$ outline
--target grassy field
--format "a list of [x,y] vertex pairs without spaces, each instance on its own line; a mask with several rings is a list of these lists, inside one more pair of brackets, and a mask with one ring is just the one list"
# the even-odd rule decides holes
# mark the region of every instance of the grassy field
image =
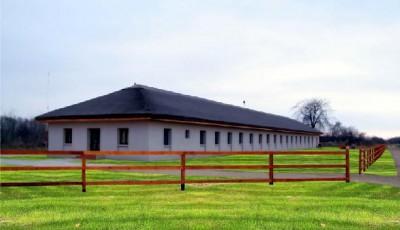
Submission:
[[[400,189],[388,186],[383,186],[360,183],[329,182],[323,183],[306,182],[308,183],[278,183],[272,186],[265,184],[218,184],[188,185],[186,192],[179,191],[179,185],[147,186],[90,186],[87,193],[80,193],[80,186],[62,187],[35,187],[1,188],[0,229],[166,229],[179,229],[183,228],[204,229],[319,229],[400,229]],[[173,179],[173,176],[151,175],[117,172],[89,172],[88,180],[113,179]],[[52,173],[42,172],[27,173],[21,172],[15,173],[3,172],[1,181],[54,180]],[[59,180],[79,180],[80,176],[78,172],[61,172],[56,173]]]
[[[135,186],[89,186],[87,194],[80,192],[80,186],[50,187],[33,187],[1,188],[0,197],[0,229],[183,229],[333,229],[400,229],[400,188],[362,183],[326,182],[304,182],[302,183],[277,183],[272,186],[267,184],[213,184],[187,185],[187,190],[183,192],[179,190],[179,185]],[[1,172],[1,181],[80,181],[80,171],[66,171],[48,172],[36,171],[34,172]],[[87,176],[88,181],[115,179],[119,180],[178,179],[174,176],[120,172],[90,171]],[[265,156],[254,156],[250,158],[242,156],[224,156],[195,159],[189,159],[188,164],[256,164],[265,163]],[[384,175],[394,175],[395,171],[393,160],[387,151],[378,162],[369,169],[369,173]],[[296,156],[288,157],[286,156],[275,160],[279,163],[303,163],[305,158]],[[129,164],[177,164],[177,161],[148,162],[129,161]],[[358,155],[353,150],[351,156],[352,172],[356,172]],[[322,163],[320,157],[307,157],[307,163]],[[126,164],[126,162],[106,160],[95,160],[96,163],[108,163]],[[342,163],[329,157],[323,157],[326,163]],[[188,177],[195,179],[200,177]]]

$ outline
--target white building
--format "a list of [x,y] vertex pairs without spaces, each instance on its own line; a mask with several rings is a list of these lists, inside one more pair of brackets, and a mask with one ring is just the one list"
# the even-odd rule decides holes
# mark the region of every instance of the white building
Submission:
[[278,150],[308,148],[313,148],[318,145],[320,132],[294,120],[284,117],[265,113],[195,97],[158,89],[141,85],[137,85],[119,91],[41,115],[36,119],[48,123],[49,132],[49,150],[113,150],[176,151],[180,150],[199,151],[241,151]]

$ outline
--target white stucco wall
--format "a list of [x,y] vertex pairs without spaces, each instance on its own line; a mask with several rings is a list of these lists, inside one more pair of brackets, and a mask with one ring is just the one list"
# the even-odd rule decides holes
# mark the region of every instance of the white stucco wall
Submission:
[[[306,148],[315,148],[319,143],[319,136],[307,136],[298,134],[271,132],[266,131],[207,126],[149,121],[137,121],[133,122],[93,123],[49,123],[49,150],[88,150],[88,128],[101,128],[100,147],[101,150],[121,150],[176,151],[182,150],[193,151],[246,151],[269,150],[280,150]],[[129,128],[129,142],[128,146],[118,146],[118,128]],[[169,128],[172,130],[171,135],[171,146],[164,146],[163,141],[163,136],[164,128]],[[64,128],[72,128],[72,144],[64,144],[63,131]],[[206,130],[206,145],[200,145],[200,130]],[[220,132],[220,145],[214,144],[214,134],[216,131]],[[232,144],[228,146],[227,139],[228,132],[232,132]],[[243,133],[243,144],[239,144],[239,132]],[[249,134],[253,132],[253,144],[249,143]],[[185,139],[185,130],[190,130],[190,137]],[[266,134],[270,134],[270,142],[267,143]],[[259,145],[259,135],[262,134],[262,141]],[[276,143],[274,143],[273,135],[276,135]],[[287,143],[286,136],[288,136],[289,143]],[[293,136],[293,143],[291,143],[291,136]],[[310,144],[306,139],[310,137]],[[282,144],[279,137],[282,136]],[[297,144],[295,140],[297,135]]]
[[[88,128],[100,128],[101,132],[100,137],[100,150],[149,150],[148,127],[148,122],[118,122],[116,123],[53,123],[49,124],[48,134],[49,136],[49,150],[88,150]],[[118,146],[118,128],[129,128],[129,137],[128,146]],[[64,144],[63,133],[64,128],[72,128],[72,144]]]

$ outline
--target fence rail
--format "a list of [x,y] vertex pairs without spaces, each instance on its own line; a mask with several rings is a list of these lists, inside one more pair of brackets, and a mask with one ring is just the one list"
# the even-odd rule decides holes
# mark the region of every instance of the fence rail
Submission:
[[361,174],[364,172],[374,163],[381,157],[386,149],[386,145],[382,144],[381,145],[377,145],[369,148],[363,147],[359,149],[359,174]]
[[[0,171],[24,171],[47,170],[81,170],[81,181],[41,182],[0,182],[0,186],[48,186],[71,185],[82,185],[82,192],[86,192],[86,187],[90,185],[141,185],[180,184],[181,190],[185,190],[185,184],[200,183],[256,183],[256,182],[273,184],[275,182],[326,181],[343,181],[350,182],[350,175],[349,148],[344,151],[263,151],[241,152],[207,152],[185,151],[154,151],[150,152],[140,151],[52,151],[26,150],[1,150],[0,155],[72,155],[81,158],[81,166],[1,166]],[[180,180],[135,180],[125,181],[87,181],[86,174],[88,170],[180,170]],[[99,155],[172,155],[179,156],[180,160],[180,164],[171,166],[149,165],[107,165],[103,166],[95,165],[87,165],[86,160]],[[186,158],[191,155],[266,155],[268,158],[263,165],[186,165]],[[190,180],[186,179],[186,170],[214,170],[216,169],[264,169],[268,170],[265,179],[254,178],[244,179],[204,179]],[[274,169],[281,169],[284,168],[344,168],[344,176],[328,177],[321,178],[317,177],[299,178],[275,178]],[[274,155],[330,155],[345,156],[344,164],[274,164]]]

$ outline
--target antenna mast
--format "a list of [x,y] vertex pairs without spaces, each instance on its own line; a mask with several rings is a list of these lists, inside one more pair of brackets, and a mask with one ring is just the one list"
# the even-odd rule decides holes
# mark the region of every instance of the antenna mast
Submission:
[[50,82],[50,72],[48,72],[47,79],[46,95],[46,110],[48,113],[49,109],[49,98]]

